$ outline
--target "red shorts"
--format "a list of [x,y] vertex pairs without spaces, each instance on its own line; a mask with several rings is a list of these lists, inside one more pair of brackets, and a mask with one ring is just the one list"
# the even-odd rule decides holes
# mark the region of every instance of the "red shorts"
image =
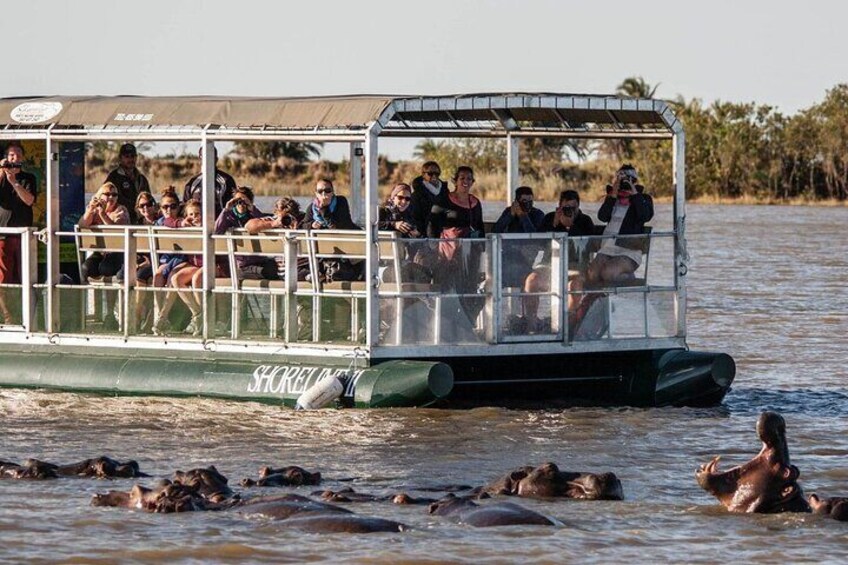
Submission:
[[17,284],[21,283],[20,274],[21,252],[21,243],[20,236],[16,235],[6,235],[4,239],[0,239],[0,283]]

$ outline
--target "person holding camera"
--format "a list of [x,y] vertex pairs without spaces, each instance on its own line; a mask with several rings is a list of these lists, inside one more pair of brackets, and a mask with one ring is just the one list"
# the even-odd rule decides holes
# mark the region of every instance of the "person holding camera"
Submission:
[[[223,234],[235,228],[246,228],[250,221],[264,218],[265,214],[259,211],[254,204],[254,193],[250,187],[244,186],[238,188],[233,197],[226,204],[216,220],[215,229],[215,234]],[[250,279],[267,279],[274,280],[278,278],[276,263],[273,258],[257,256],[236,256],[236,263],[238,271],[236,275],[239,280]]]
[[[6,157],[0,160],[0,227],[29,227],[33,225],[33,214],[32,207],[36,199],[37,185],[35,176],[22,170],[24,151],[20,144],[13,142],[7,147]],[[0,283],[17,284],[21,283],[21,236],[0,234]],[[13,317],[4,299],[3,289],[0,289],[0,313],[3,317],[2,322],[6,325],[13,325]]]
[[[556,210],[545,215],[539,231],[544,232],[567,233],[569,237],[582,237],[594,235],[594,224],[590,217],[582,212],[580,208],[580,198],[578,192],[573,190],[566,190],[561,193]],[[551,248],[547,246],[541,262],[524,280],[524,292],[528,293],[522,299],[526,328],[528,332],[546,331],[538,317],[539,296],[534,293],[542,293],[550,291],[551,271]],[[569,277],[568,290],[574,292],[582,289],[583,280],[581,275],[577,274]],[[568,294],[568,309],[573,311],[576,301],[576,295]],[[521,329],[521,325],[516,326]]]
[[[493,233],[534,233],[540,230],[545,214],[540,210],[534,207],[534,196],[531,186],[521,186],[515,189],[513,203],[505,208],[493,227]],[[541,246],[536,242],[523,240],[511,239],[502,241],[502,283],[504,287],[521,287],[525,279],[532,270],[533,261]]]
[[[613,184],[597,214],[599,220],[607,223],[603,235],[640,235],[644,233],[644,224],[653,218],[653,204],[649,197],[635,188],[638,180],[636,170],[632,165],[625,164],[617,172]],[[606,239],[589,266],[587,276],[589,284],[618,283],[632,279],[642,260],[642,241],[638,238],[628,238],[616,239]]]

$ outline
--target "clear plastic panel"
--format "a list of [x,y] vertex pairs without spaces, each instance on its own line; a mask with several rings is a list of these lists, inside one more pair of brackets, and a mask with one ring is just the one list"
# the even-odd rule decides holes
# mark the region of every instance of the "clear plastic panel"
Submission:
[[[400,344],[425,344],[442,345],[486,342],[491,309],[486,307],[490,301],[492,281],[489,274],[488,241],[481,239],[410,240],[399,239],[394,242],[395,248],[389,253],[381,253],[380,315],[381,339],[388,343],[397,343],[400,330]],[[406,298],[401,301],[397,300],[398,295]],[[403,328],[398,330],[399,319]]]
[[562,239],[546,238],[528,238],[505,237],[500,240],[500,302],[499,307],[500,337],[509,341],[518,341],[527,336],[546,336],[554,340],[561,324],[561,243]]

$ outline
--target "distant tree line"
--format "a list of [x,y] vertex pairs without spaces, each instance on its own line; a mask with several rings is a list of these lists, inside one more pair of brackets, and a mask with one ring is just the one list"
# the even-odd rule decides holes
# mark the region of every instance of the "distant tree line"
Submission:
[[[848,84],[840,84],[828,91],[823,101],[788,117],[769,105],[715,101],[707,106],[699,99],[686,100],[681,97],[670,102],[686,133],[687,195],[694,198],[731,199],[743,198],[758,201],[848,199]],[[578,189],[602,186],[617,163],[630,162],[640,171],[642,182],[660,196],[670,196],[673,192],[671,173],[672,141],[635,140],[571,141],[522,139],[520,148],[522,180],[543,182],[551,175],[560,176],[564,182],[575,181]],[[483,170],[504,169],[505,143],[489,140],[426,140],[417,146],[416,158],[438,160],[446,170],[461,162]],[[619,95],[636,97],[652,97],[656,89],[639,77],[625,79],[617,90]]]
[[[789,116],[768,105],[717,101],[707,105],[697,98],[686,100],[682,96],[670,102],[686,131],[687,196],[712,200],[741,199],[752,201],[848,200],[848,84],[840,84],[827,91],[823,101]],[[519,166],[523,183],[534,185],[538,199],[554,200],[561,189],[577,188],[588,198],[600,197],[612,173],[622,162],[630,162],[640,171],[640,180],[657,196],[673,195],[671,160],[671,140],[583,140],[579,139],[521,139]],[[244,184],[251,184],[262,193],[311,193],[315,180],[328,175],[343,183],[347,181],[348,164],[316,160],[322,150],[320,144],[277,142],[236,141],[230,153],[222,156],[220,164]],[[483,138],[439,140],[424,139],[417,145],[414,155],[418,162],[391,162],[380,156],[378,176],[383,189],[398,181],[410,182],[418,173],[421,160],[438,160],[447,178],[460,165],[471,165],[477,173],[476,193],[485,198],[501,198],[505,181],[506,147],[504,140]],[[196,154],[152,159],[141,158],[140,166],[154,177],[156,186],[187,179],[198,167]],[[97,180],[117,161],[118,143],[97,141],[88,145],[87,174]],[[618,95],[643,98],[654,96],[658,86],[649,84],[641,77],[628,77],[617,88]],[[140,151],[149,147],[139,144]]]

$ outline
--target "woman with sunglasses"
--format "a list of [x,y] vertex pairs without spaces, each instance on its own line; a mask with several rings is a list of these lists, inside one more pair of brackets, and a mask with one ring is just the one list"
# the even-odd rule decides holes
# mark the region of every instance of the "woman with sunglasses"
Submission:
[[[161,209],[152,194],[148,191],[141,191],[137,197],[135,203],[137,225],[155,225],[157,220],[162,217]],[[139,325],[140,331],[148,331],[151,323],[149,318],[151,298],[149,293],[143,292],[137,292],[135,301],[136,315]],[[149,254],[139,254],[137,264],[137,280],[150,285],[153,274]]]
[[137,213],[138,225],[154,225],[158,219],[162,217],[162,212],[155,199],[151,193],[147,191],[142,191],[136,199],[135,206]]
[[401,234],[402,237],[417,238],[422,236],[421,232],[416,228],[415,220],[412,213],[411,205],[412,189],[407,183],[398,183],[393,188],[389,197],[384,206],[379,208],[379,229],[385,231],[395,231]]
[[[155,225],[170,228],[179,228],[182,224],[181,211],[182,207],[174,186],[169,186],[161,192],[160,205],[162,213],[161,217],[156,220]],[[165,287],[174,272],[187,264],[188,257],[183,254],[161,254],[159,258],[159,264],[153,277],[153,286],[159,288]],[[154,296],[155,310],[152,330],[155,335],[165,335],[168,323],[168,316],[177,297],[175,292],[166,292],[163,299],[161,292],[155,292]]]
[[352,220],[348,202],[345,197],[335,194],[333,183],[328,179],[321,179],[316,186],[316,194],[311,204],[307,209],[304,221],[305,229],[345,229],[356,230],[360,229]]
[[[107,182],[98,189],[78,223],[79,227],[84,228],[105,225],[127,225],[129,221],[129,213],[126,207],[118,203],[118,192],[116,187],[113,183]],[[81,265],[80,279],[83,284],[87,283],[90,277],[109,277],[116,276],[118,280],[122,280],[124,258],[123,253],[93,253]],[[105,294],[107,299],[107,313],[104,319],[104,329],[116,329],[118,324],[113,312],[116,297],[114,292],[110,292]]]

